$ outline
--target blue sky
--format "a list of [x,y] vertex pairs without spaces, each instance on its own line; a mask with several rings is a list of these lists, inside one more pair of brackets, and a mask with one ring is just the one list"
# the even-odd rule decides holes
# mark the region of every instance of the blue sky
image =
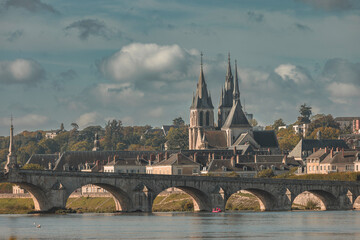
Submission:
[[270,1],[266,0],[232,1],[158,1],[154,0],[138,1],[90,1],[2,0],[0,7],[0,135],[9,135],[9,115],[13,114],[16,131],[58,128],[62,122],[68,130],[72,122],[78,123],[80,128],[97,124],[104,126],[109,119],[121,119],[125,125],[146,125],[159,126],[170,123],[176,117],[181,116],[188,122],[191,99],[199,75],[200,51],[204,53],[205,78],[216,109],[219,101],[220,90],[225,81],[227,53],[231,52],[232,66],[237,58],[242,104],[264,126],[281,117],[289,124],[297,120],[299,106],[304,103],[313,107],[313,112],[329,114],[336,116],[359,116],[360,93],[360,3],[354,0],[286,0]]

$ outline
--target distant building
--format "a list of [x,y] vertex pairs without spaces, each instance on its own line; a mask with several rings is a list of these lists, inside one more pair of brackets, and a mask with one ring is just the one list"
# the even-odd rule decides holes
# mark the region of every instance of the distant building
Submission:
[[343,130],[348,128],[352,130],[354,134],[355,133],[358,132],[360,128],[359,127],[360,117],[337,117],[333,120],[338,123],[339,123],[339,128]]
[[122,159],[118,157],[114,157],[114,160],[108,163],[103,166],[103,172],[107,173],[141,173],[145,174],[146,172],[146,167],[148,163],[149,162],[139,157],[137,158],[132,158]]
[[293,129],[295,133],[296,134],[300,134],[304,137],[306,137],[307,131],[308,133],[308,128],[309,124],[305,124],[305,123],[303,124],[293,125]]
[[146,173],[149,174],[154,174],[177,175],[196,175],[200,174],[200,164],[194,161],[181,153],[175,153],[177,154],[172,154],[169,158],[157,163],[151,164],[151,162],[148,163],[150,163],[146,168]]

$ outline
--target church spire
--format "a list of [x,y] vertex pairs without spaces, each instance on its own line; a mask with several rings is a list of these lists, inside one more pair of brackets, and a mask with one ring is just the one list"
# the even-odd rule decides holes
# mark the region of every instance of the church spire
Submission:
[[229,89],[232,93],[233,89],[233,77],[231,69],[230,52],[228,54],[228,62],[226,78],[225,85],[225,91],[229,91]]
[[234,82],[233,99],[233,104],[234,106],[236,102],[239,102],[240,104],[240,94],[238,82],[237,64],[237,63],[236,59],[235,62],[235,78]]
[[99,138],[97,133],[95,133],[94,147],[93,147],[92,151],[99,151],[100,149],[100,145]]
[[9,149],[9,154],[7,155],[12,156],[14,154],[14,150],[13,135],[13,129],[14,131],[13,122],[13,118],[11,114],[11,119],[10,134]]
[[203,54],[201,51],[201,66],[200,73],[197,85],[196,94],[195,92],[195,97],[193,100],[193,102],[191,108],[213,108],[211,97],[207,89],[207,85],[206,84],[204,75],[203,70]]

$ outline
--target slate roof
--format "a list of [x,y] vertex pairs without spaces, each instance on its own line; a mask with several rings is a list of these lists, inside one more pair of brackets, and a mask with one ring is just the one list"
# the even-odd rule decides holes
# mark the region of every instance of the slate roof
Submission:
[[203,72],[203,69],[201,65],[201,69],[199,79],[197,85],[196,93],[194,97],[193,98],[193,103],[192,101],[191,109],[200,109],[198,108],[212,109],[214,108],[212,102],[211,97],[208,91]]
[[236,101],[234,105],[233,105],[229,114],[223,126],[222,125],[222,129],[237,128],[237,127],[242,128],[251,128],[251,126],[248,121],[242,109],[242,107],[240,101]]
[[356,159],[356,155],[357,151],[344,151],[344,156],[342,151],[338,151],[340,152],[334,152],[332,158],[330,152],[326,157],[321,163],[327,164],[346,163],[354,163],[354,162]]
[[195,165],[199,166],[200,164],[195,162],[191,159],[185,156],[184,154],[180,153],[175,153],[177,154],[172,154],[169,158],[158,163],[153,164],[153,166],[160,166],[177,165]]
[[315,139],[301,139],[297,145],[295,147],[289,154],[289,156],[299,157],[298,158],[302,157],[302,152],[305,151],[312,151],[315,147],[316,149],[328,147],[329,148],[342,148],[347,149],[349,148],[344,140],[334,139],[323,139],[319,140]]
[[272,130],[267,130],[265,131],[253,131],[254,140],[263,148],[278,148],[278,143],[276,135],[274,131]]
[[148,161],[145,160],[141,158],[140,159],[134,158],[125,158],[127,159],[122,159],[114,160],[106,164],[105,166],[144,166],[148,165]]
[[27,164],[38,164],[47,169],[48,169],[49,165],[50,162],[54,168],[56,162],[59,158],[59,154],[33,154],[28,160],[26,163]]
[[164,130],[164,134],[166,137],[168,133],[171,128],[178,128],[181,126],[175,125],[163,125],[162,128],[163,132]]
[[360,117],[336,117],[335,119],[334,117],[334,121],[351,121],[355,120],[360,119]]
[[222,149],[226,149],[227,147],[226,131],[204,131],[204,137],[208,144],[208,148]]

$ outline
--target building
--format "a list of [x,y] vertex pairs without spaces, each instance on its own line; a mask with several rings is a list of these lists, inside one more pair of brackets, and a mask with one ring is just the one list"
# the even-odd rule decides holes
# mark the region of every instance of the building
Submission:
[[292,158],[285,155],[238,155],[236,156],[230,158],[232,159],[215,159],[211,160],[207,166],[202,169],[201,173],[204,174],[226,175],[230,174],[235,173],[241,177],[253,177],[260,171],[267,169],[272,169],[276,175],[287,172],[294,167],[300,167],[301,165],[296,161]]
[[117,156],[115,156],[113,160],[103,166],[103,172],[108,173],[106,172],[115,173],[141,173],[145,174],[146,172],[146,167],[148,163],[149,162],[139,157],[135,158],[132,158],[122,159]]
[[359,127],[360,117],[337,117],[333,119],[335,120],[334,121],[338,123],[341,130],[347,129],[352,130],[354,134],[355,133],[358,132],[360,128]]
[[306,137],[306,136],[308,129],[309,124],[303,123],[305,124],[301,124],[293,125],[293,129],[295,133],[296,134],[300,134],[304,137]]
[[200,164],[194,161],[183,154],[181,153],[175,153],[177,154],[172,154],[167,160],[166,158],[162,161],[152,164],[149,160],[149,164],[150,165],[146,166],[146,173],[149,174],[155,174],[178,175],[196,175],[200,174]]
[[241,104],[238,80],[237,65],[235,60],[235,76],[232,75],[230,59],[230,54],[228,58],[227,73],[225,79],[225,84],[221,91],[221,95],[218,110],[218,117],[217,126],[215,125],[214,118],[213,106],[210,93],[207,88],[203,71],[202,56],[201,54],[201,62],[200,75],[198,81],[195,95],[193,97],[190,109],[189,144],[189,150],[210,149],[227,149],[245,144],[251,144],[254,149],[261,150],[267,149],[270,147],[261,143],[265,142],[269,145],[268,141],[262,141],[262,138],[272,139],[271,147],[273,152],[279,152],[277,139],[274,131],[255,131],[250,124]]

